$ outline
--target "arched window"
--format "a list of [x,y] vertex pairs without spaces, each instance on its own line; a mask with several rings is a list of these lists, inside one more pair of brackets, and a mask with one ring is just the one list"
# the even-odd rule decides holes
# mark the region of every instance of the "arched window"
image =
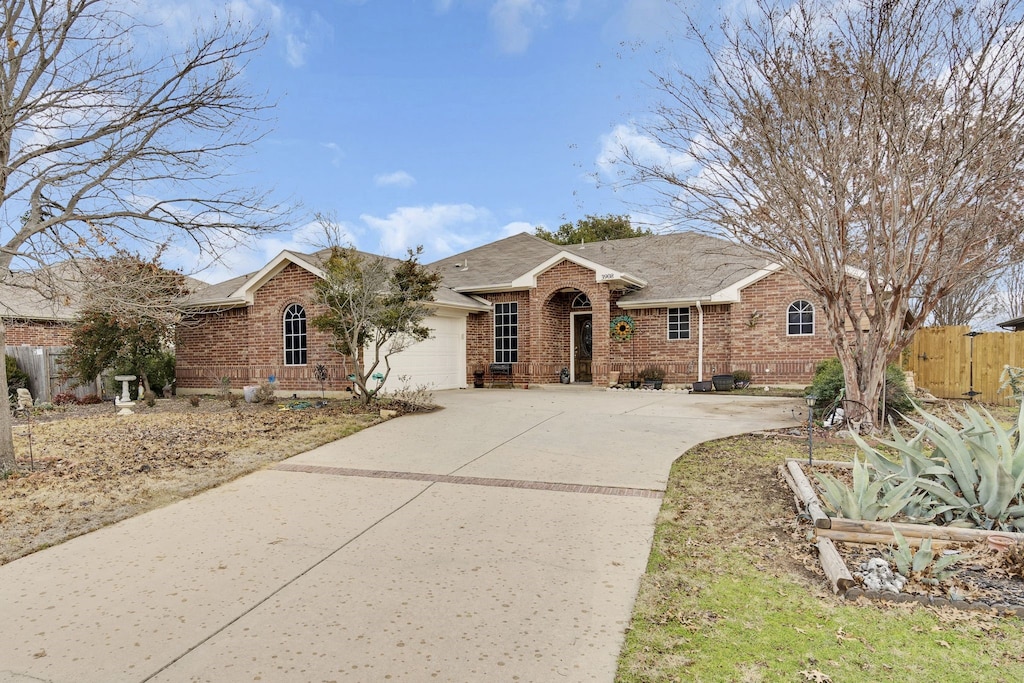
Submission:
[[801,335],[814,335],[814,310],[813,306],[810,302],[803,300],[798,300],[789,305],[787,318],[788,322],[788,335],[794,336]]
[[592,306],[591,302],[586,294],[581,292],[574,299],[571,305],[571,307],[575,309],[580,308],[591,308]]
[[291,304],[284,310],[283,321],[284,365],[305,365],[307,361],[307,322],[305,310],[300,304]]

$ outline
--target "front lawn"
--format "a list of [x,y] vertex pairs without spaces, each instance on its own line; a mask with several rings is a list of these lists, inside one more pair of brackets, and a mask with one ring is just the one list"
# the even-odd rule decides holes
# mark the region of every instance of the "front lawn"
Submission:
[[[1020,620],[944,609],[870,603],[850,604],[832,596],[806,535],[807,527],[798,525],[791,492],[777,475],[777,467],[787,457],[806,457],[806,442],[772,435],[738,437],[705,444],[686,453],[674,465],[656,529],[653,547],[619,663],[617,681],[641,683],[664,681],[873,681],[1014,682],[1024,680],[1024,625]],[[815,459],[849,460],[855,448],[848,443],[815,444]]]

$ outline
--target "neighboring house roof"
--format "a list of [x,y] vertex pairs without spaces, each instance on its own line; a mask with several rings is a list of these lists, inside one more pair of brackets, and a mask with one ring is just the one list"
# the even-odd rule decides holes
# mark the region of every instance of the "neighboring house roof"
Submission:
[[1024,331],[1024,315],[1004,322],[997,323],[997,326],[1012,331]]
[[437,261],[431,265],[442,272],[445,283],[456,291],[470,293],[535,287],[537,275],[565,259],[578,263],[595,271],[595,281],[611,281],[632,290],[620,299],[619,305],[626,309],[671,304],[734,302],[739,300],[739,290],[780,269],[768,261],[731,242],[692,232],[681,232],[565,246],[556,245],[529,234],[522,233]]
[[[253,305],[256,291],[290,264],[296,265],[308,271],[317,277],[324,277],[322,267],[331,253],[331,249],[325,249],[309,254],[286,250],[280,253],[260,270],[200,289],[185,299],[186,304],[200,308],[226,308]],[[442,284],[435,293],[433,301],[435,305],[450,308],[477,311],[490,310],[488,306],[468,296],[455,292],[449,287]],[[396,259],[358,252],[367,258],[383,258],[395,264],[400,262]]]
[[[77,319],[82,310],[84,285],[94,277],[88,272],[89,261],[68,260],[32,271],[13,271],[7,280],[0,283],[0,316],[9,319],[48,322],[70,322]],[[186,275],[186,283],[190,289],[205,287],[206,283]]]
[[9,278],[0,283],[0,316],[10,319],[44,321],[70,321],[76,318],[80,310],[80,302],[84,279],[80,270],[72,264],[63,263],[33,271],[12,272]]

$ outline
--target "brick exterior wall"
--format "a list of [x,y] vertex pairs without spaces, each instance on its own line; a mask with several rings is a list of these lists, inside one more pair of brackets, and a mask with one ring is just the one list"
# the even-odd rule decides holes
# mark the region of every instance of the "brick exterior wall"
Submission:
[[[272,375],[276,377],[279,393],[318,394],[321,387],[312,374],[316,364],[326,365],[329,375],[325,387],[326,391],[339,392],[351,387],[341,355],[330,348],[332,336],[314,328],[310,322],[319,312],[309,301],[315,276],[299,266],[290,263],[256,291],[253,306],[203,314],[194,324],[182,326],[178,329],[176,341],[176,366],[177,388],[185,394],[200,391],[217,391],[220,377],[230,377],[232,387],[237,391],[243,386],[254,385]],[[295,302],[305,307],[307,319],[307,364],[299,366],[286,366],[284,362],[283,317],[285,309]]]
[[[698,373],[698,309],[690,307],[690,338],[669,340],[667,308],[624,310],[617,305],[624,292],[611,289],[608,283],[596,282],[594,271],[564,260],[538,276],[535,289],[478,295],[489,301],[518,303],[518,361],[512,365],[515,384],[558,382],[560,369],[572,366],[572,313],[590,313],[593,326],[592,378],[596,386],[607,385],[610,371],[618,371],[624,381],[651,364],[666,370],[666,382],[680,384],[742,368],[751,372],[756,383],[809,383],[818,360],[834,356],[817,303],[793,277],[777,272],[744,289],[741,303],[704,306],[704,352],[702,372]],[[235,390],[275,374],[281,393],[319,393],[320,386],[313,376],[313,367],[320,362],[329,368],[328,391],[339,392],[350,387],[342,356],[330,349],[331,337],[307,324],[307,365],[284,366],[283,313],[291,303],[304,305],[308,322],[318,313],[309,301],[315,275],[291,263],[256,291],[253,306],[208,313],[192,325],[181,326],[177,335],[177,384],[182,393],[218,390],[220,377],[229,377]],[[467,320],[467,385],[475,368],[494,362],[494,322],[492,313],[471,313]],[[816,306],[814,335],[794,336],[787,335],[787,309],[796,300],[809,300]],[[625,313],[633,317],[638,329],[632,340],[621,342],[610,339],[610,319]],[[590,308],[571,308],[580,292],[590,298]]]
[[[666,383],[689,383],[698,379],[698,308],[690,307],[690,339],[668,339],[668,308],[623,310],[617,304],[624,292],[611,290],[608,284],[596,282],[594,272],[565,260],[539,276],[535,290],[478,295],[492,302],[519,302],[519,359],[513,368],[516,384],[557,382],[560,369],[571,365],[571,303],[578,293],[585,293],[592,303],[593,329],[593,382],[599,386],[607,383],[609,371],[618,371],[622,380],[629,379],[649,365],[658,365],[666,371]],[[740,304],[703,305],[704,329],[703,379],[740,369],[749,370],[758,384],[810,383],[816,362],[834,356],[817,302],[792,276],[776,272],[743,290]],[[486,366],[494,360],[493,314],[470,314],[467,324],[467,348],[469,373],[478,365]],[[796,300],[809,300],[815,307],[815,334],[791,337],[787,332],[788,306]],[[637,332],[631,340],[621,343],[610,338],[610,320],[626,313],[636,322]]]
[[71,332],[71,323],[44,321],[6,321],[6,344],[13,346],[45,346],[62,347],[70,344]]

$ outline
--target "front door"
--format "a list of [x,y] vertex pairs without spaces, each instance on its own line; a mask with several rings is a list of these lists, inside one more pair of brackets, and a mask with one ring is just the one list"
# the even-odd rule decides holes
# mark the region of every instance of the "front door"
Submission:
[[592,382],[592,354],[593,338],[592,315],[577,315],[573,317],[574,333],[573,337],[574,343],[574,354],[575,382]]

